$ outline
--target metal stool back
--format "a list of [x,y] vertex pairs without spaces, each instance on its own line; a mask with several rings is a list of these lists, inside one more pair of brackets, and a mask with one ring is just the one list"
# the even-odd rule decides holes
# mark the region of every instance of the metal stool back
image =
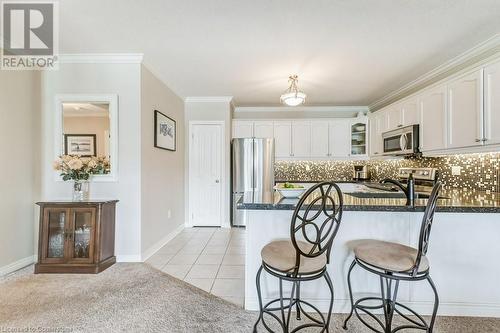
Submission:
[[[354,312],[361,322],[375,332],[388,333],[394,332],[404,329],[419,329],[427,332],[432,333],[439,304],[439,299],[437,290],[429,274],[429,268],[423,271],[419,269],[423,259],[428,251],[430,234],[436,209],[440,191],[442,187],[441,182],[437,182],[434,186],[425,209],[420,229],[417,253],[414,264],[409,270],[401,271],[391,271],[384,268],[366,264],[357,258],[354,259],[349,269],[348,276],[348,284],[351,302],[351,309],[350,313],[344,322],[343,328],[347,330],[347,323]],[[410,308],[396,301],[400,280],[409,281],[416,281],[427,280],[433,290],[435,297],[434,307],[430,323],[427,324],[423,317]],[[381,298],[373,297],[365,297],[354,302],[353,297],[351,283],[351,273],[356,264],[367,270],[380,276]],[[397,313],[410,323],[408,324],[394,328],[392,328],[393,313]],[[380,325],[383,330],[381,331],[375,328],[359,315],[358,310],[369,316]],[[382,309],[384,312],[385,324],[369,310]],[[366,301],[373,301],[375,300],[382,301],[382,305],[378,306],[368,305],[362,305]],[[411,318],[399,310],[398,307],[402,308],[416,317],[416,319]]]
[[[297,276],[300,265],[300,260],[301,256],[308,258],[318,257],[326,252],[327,260],[329,264],[331,248],[335,237],[339,229],[342,217],[343,207],[343,198],[342,193],[338,185],[332,182],[322,182],[311,187],[300,199],[294,211],[291,221],[291,227],[290,231],[292,243],[296,251],[296,262],[295,269],[292,276]],[[306,248],[301,247],[298,240],[309,243],[310,247]],[[320,224],[315,223],[319,220]]]
[[[321,328],[321,332],[328,332],[334,298],[333,285],[325,266],[311,274],[302,275],[300,271],[301,259],[314,258],[324,255],[326,256],[326,263],[329,263],[331,250],[334,239],[338,232],[342,217],[343,207],[343,198],[342,193],[338,185],[332,182],[323,182],[314,185],[303,194],[296,207],[292,216],[290,230],[291,241],[296,252],[294,269],[287,273],[277,272],[263,262],[257,273],[256,280],[257,291],[259,299],[260,314],[252,332],[257,332],[257,325],[261,322],[268,332],[273,332],[264,319],[264,314],[268,314],[278,322],[283,332],[289,332],[290,326],[290,316],[292,308],[295,307],[297,320],[301,320],[301,313],[310,321],[294,328],[291,332],[296,332],[306,328],[315,327]],[[319,309],[308,302],[300,299],[301,282],[315,280],[324,277],[331,292],[331,300],[326,319]],[[263,306],[260,284],[260,277],[263,269],[279,279],[280,291],[280,298],[271,301]],[[289,281],[293,283],[290,297],[283,297],[283,281]],[[317,318],[302,310],[303,304],[309,307],[316,312]],[[273,311],[281,311],[281,318],[272,312]],[[280,306],[273,307],[276,302]],[[287,316],[284,311],[288,310]]]

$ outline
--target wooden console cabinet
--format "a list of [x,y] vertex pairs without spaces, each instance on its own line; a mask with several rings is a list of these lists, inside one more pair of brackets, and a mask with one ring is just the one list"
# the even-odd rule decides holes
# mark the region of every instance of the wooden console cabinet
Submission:
[[40,219],[38,253],[38,262],[35,266],[35,273],[99,273],[117,262],[114,254],[115,238],[115,208],[117,200],[103,201],[66,202],[62,201],[46,202],[38,202],[40,209]]

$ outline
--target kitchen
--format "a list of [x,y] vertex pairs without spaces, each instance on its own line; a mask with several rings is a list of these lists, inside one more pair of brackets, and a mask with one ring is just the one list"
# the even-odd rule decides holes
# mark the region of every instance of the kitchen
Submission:
[[[3,24],[0,75],[0,144],[9,163],[2,163],[3,185],[0,230],[0,312],[0,331],[151,332],[370,332],[500,332],[500,290],[498,286],[500,241],[500,2],[496,0],[343,1],[257,0],[250,2],[229,0],[147,1],[2,1]],[[40,60],[36,67],[22,67],[23,60]]]
[[[352,259],[353,242],[360,239],[378,239],[417,248],[423,215],[434,184],[439,180],[444,186],[438,197],[430,244],[429,259],[433,264],[432,275],[439,292],[439,315],[497,317],[500,313],[500,295],[495,287],[500,268],[495,259],[500,247],[496,239],[500,231],[500,148],[500,65],[497,54],[393,101],[370,112],[362,107],[347,107],[341,111],[349,117],[326,118],[321,107],[286,108],[292,115],[302,114],[300,118],[277,115],[278,110],[250,107],[236,108],[233,121],[233,225],[246,225],[247,249],[246,254],[245,309],[259,310],[258,290],[255,284],[256,275],[260,285],[263,304],[280,300],[280,291],[273,274],[260,274],[265,246],[279,239],[290,239],[290,226],[301,197],[307,189],[319,182],[335,181],[343,194],[342,226],[333,244],[328,271],[335,285],[334,313],[349,313],[351,308],[347,278]],[[398,300],[418,313],[432,315],[435,295],[426,283],[405,283],[400,287]],[[318,312],[328,313],[329,293],[325,282],[311,281],[300,297],[318,306]],[[354,270],[352,281],[361,295],[380,293],[380,284],[373,274]],[[281,296],[293,297],[295,283],[282,286]]]

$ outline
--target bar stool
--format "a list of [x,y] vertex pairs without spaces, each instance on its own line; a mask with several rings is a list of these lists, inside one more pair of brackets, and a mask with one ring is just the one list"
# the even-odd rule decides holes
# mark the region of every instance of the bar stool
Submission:
[[[297,205],[292,216],[290,228],[291,239],[274,241],[264,246],[261,252],[262,263],[256,275],[256,282],[260,311],[259,317],[254,326],[253,332],[257,332],[257,327],[260,321],[268,332],[273,332],[264,319],[264,314],[268,314],[278,322],[284,332],[294,332],[311,327],[320,327],[322,332],[328,332],[328,326],[330,321],[334,298],[333,284],[327,270],[332,244],[340,226],[343,208],[343,199],[341,189],[334,182],[322,182],[313,186],[302,196]],[[316,307],[300,298],[301,282],[316,280],[324,277],[329,288],[331,297],[328,313],[326,317]],[[262,270],[279,279],[279,298],[272,300],[263,306],[262,299],[260,281]],[[301,320],[302,314],[311,321],[290,330],[290,323],[291,311],[295,307],[297,320]],[[288,281],[292,283],[291,297],[283,297],[283,281]],[[309,307],[316,313],[317,317],[313,317],[310,313],[304,311],[303,306]],[[281,319],[275,312],[281,313]]]
[[[360,240],[354,248],[355,257],[348,271],[348,285],[351,303],[351,310],[342,327],[347,330],[347,324],[354,311],[360,321],[374,332],[388,333],[395,332],[405,329],[419,329],[432,333],[439,304],[438,293],[429,273],[430,265],[426,256],[433,219],[437,204],[438,195],[442,185],[438,181],[434,186],[426,206],[420,230],[418,249],[400,244],[376,240]],[[435,298],[432,316],[429,325],[420,315],[410,308],[396,301],[400,281],[413,281],[427,280],[433,290]],[[356,265],[380,277],[381,297],[364,297],[354,303],[351,284],[351,272]],[[393,316],[395,312],[408,322],[404,325],[392,328]],[[361,317],[358,310],[371,317],[383,330],[378,330]],[[385,323],[370,311],[377,309],[383,309]],[[414,315],[416,319],[410,317],[400,311],[401,308]],[[366,302],[381,301],[381,305],[374,305],[366,304]]]

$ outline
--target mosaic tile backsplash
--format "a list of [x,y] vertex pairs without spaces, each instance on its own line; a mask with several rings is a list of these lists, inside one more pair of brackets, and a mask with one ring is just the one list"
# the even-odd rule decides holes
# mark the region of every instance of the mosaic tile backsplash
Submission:
[[[384,178],[396,178],[398,168],[405,167],[433,167],[439,170],[444,187],[448,189],[456,188],[461,189],[469,189],[490,192],[500,192],[500,153],[485,153],[481,154],[464,154],[441,157],[426,157],[409,159],[389,160],[354,161],[276,161],[275,166],[275,181],[298,181],[335,180],[352,180],[353,165],[369,165],[372,181],[378,181]],[[461,172],[459,176],[452,175],[452,166],[457,166],[461,168]]]

